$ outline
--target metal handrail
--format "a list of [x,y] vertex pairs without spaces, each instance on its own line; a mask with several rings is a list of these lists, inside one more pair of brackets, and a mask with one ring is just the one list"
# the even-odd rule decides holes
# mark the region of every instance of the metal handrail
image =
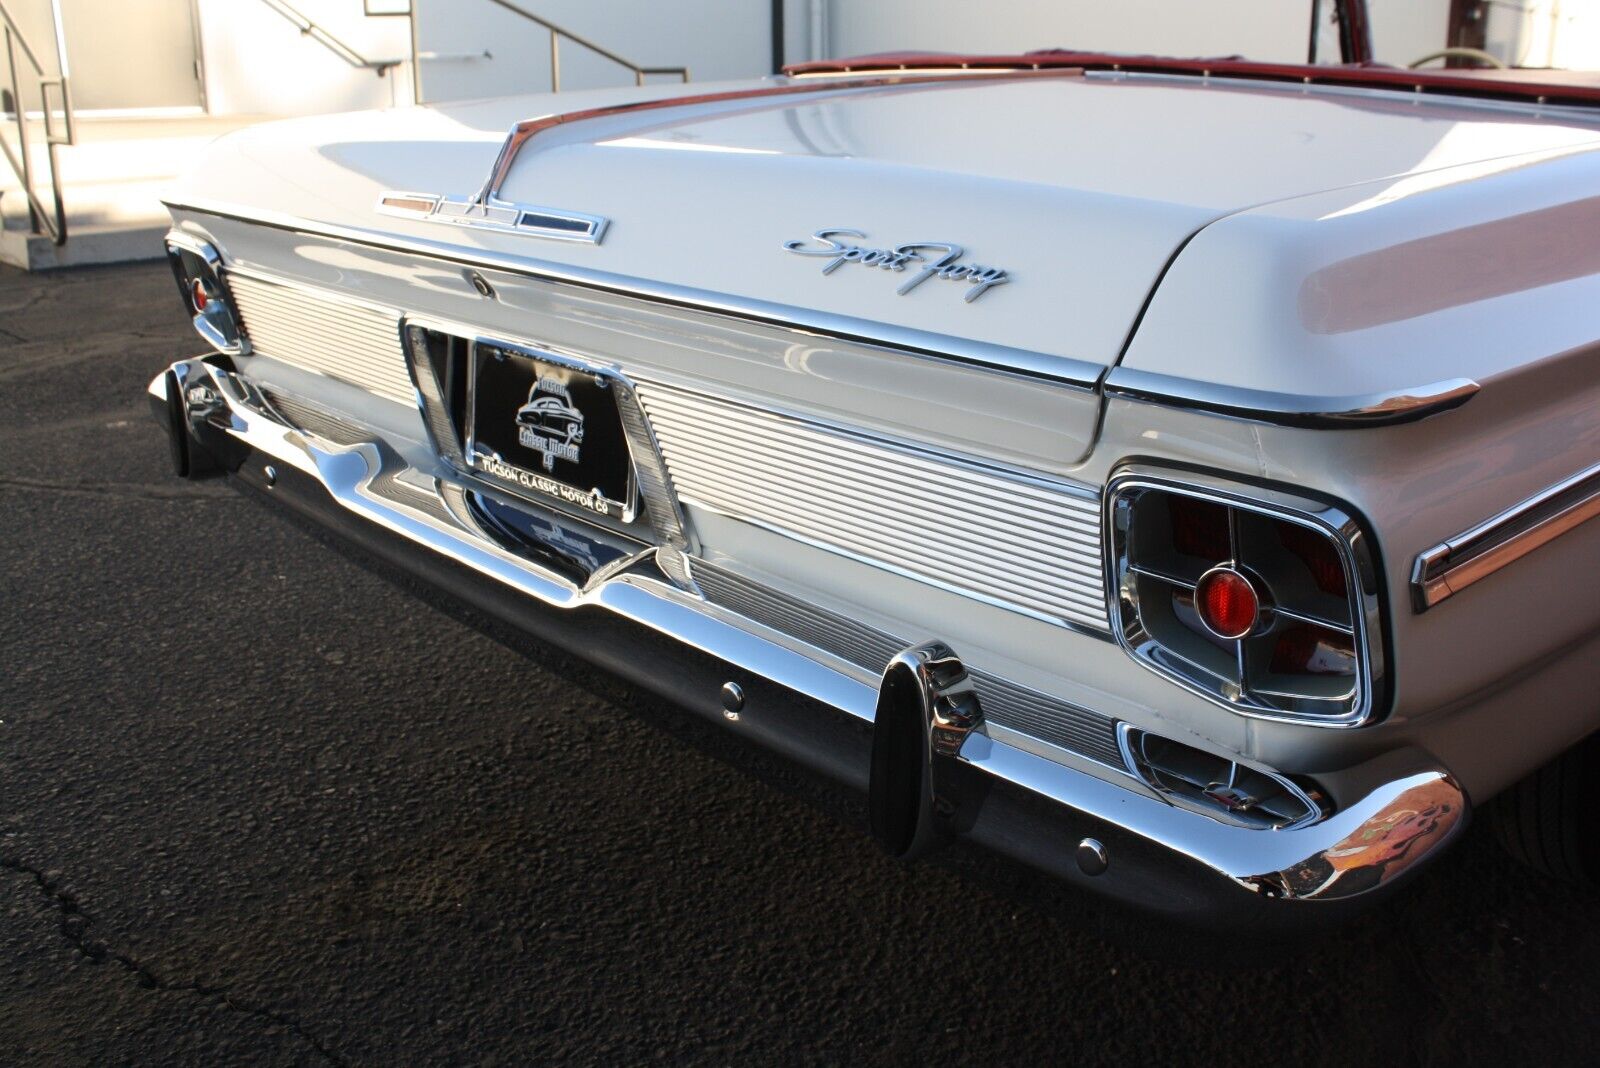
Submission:
[[353,48],[312,21],[284,0],[261,0],[264,4],[293,24],[301,34],[315,40],[352,67],[373,70],[380,78],[390,70],[401,65],[404,61],[400,59],[375,60],[366,58]]
[[[0,1],[0,19],[3,23],[12,99],[18,131],[17,154],[0,136],[0,153],[19,177],[28,206],[32,233],[49,235],[56,246],[64,245],[67,238],[67,224],[57,151],[58,146],[75,144],[75,126],[71,104],[67,57],[59,1],[50,0],[59,74],[51,79],[4,3]],[[27,108],[22,96],[22,79],[17,57],[19,44],[37,82],[49,170],[53,210],[48,210],[33,186],[32,162],[29,150]],[[49,98],[52,87],[60,97],[62,120],[61,130],[56,130]]]
[[635,63],[573,32],[506,0],[488,0],[496,5],[546,29],[550,35],[551,92],[560,92],[560,40],[564,38],[600,56],[629,70],[634,74],[636,85],[644,86],[646,76],[661,75],[678,75],[683,83],[690,82],[689,69],[681,66],[659,67],[646,67]]

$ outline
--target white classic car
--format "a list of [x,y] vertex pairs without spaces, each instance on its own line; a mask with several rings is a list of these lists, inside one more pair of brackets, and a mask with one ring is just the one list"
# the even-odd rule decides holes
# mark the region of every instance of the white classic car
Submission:
[[150,386],[181,476],[216,475],[341,533],[354,546],[863,794],[873,835],[906,857],[958,836],[1155,912],[1208,924],[1304,922],[1349,915],[1436,853],[1496,794],[1511,844],[1544,869],[1582,880],[1597,874],[1596,823],[1577,778],[1596,766],[1600,528],[1600,239],[1600,82],[1570,75],[1044,53],[1007,56],[894,55],[804,66],[751,83],[570,93],[274,123],[225,137],[171,194],[170,256],[195,325],[214,351],[175,364]]

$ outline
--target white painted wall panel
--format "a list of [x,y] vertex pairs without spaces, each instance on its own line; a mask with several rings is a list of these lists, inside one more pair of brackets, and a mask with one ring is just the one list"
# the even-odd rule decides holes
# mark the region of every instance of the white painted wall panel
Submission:
[[1054,47],[1097,51],[1224,55],[1235,54],[1262,60],[1303,60],[1309,31],[1309,3],[1280,0],[1209,0],[1203,4],[1181,0],[1055,0],[1049,4],[1016,0],[830,0],[826,42],[834,56],[909,49],[964,52],[1017,52]]
[[[370,70],[353,68],[259,0],[197,0],[208,107],[213,114],[303,115],[375,108],[410,102],[410,88],[406,71],[392,72],[380,78]],[[359,0],[291,0],[294,8],[368,59],[409,58],[409,21],[402,18],[366,18]]]

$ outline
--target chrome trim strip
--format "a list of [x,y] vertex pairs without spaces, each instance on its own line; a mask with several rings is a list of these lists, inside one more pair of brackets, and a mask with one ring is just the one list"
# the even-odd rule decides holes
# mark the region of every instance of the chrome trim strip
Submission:
[[995,344],[804,308],[541,261],[429,239],[406,237],[388,232],[316,222],[276,212],[208,200],[162,201],[172,211],[189,211],[382,250],[501,271],[546,282],[566,284],[673,307],[928,358],[1034,379],[1090,393],[1098,384],[1105,367],[1092,361]]
[[1420,614],[1600,514],[1600,464],[1596,464],[1542,491],[1483,522],[1420,553],[1415,560],[1411,581],[1414,610]]
[[[635,571],[615,575],[582,590],[553,572],[499,548],[458,523],[451,512],[395,506],[372,484],[384,470],[386,450],[375,443],[327,448],[251,405],[253,386],[205,358],[177,362],[146,390],[161,420],[169,419],[164,375],[172,374],[181,398],[208,391],[217,405],[197,424],[191,417],[172,429],[211,436],[241,450],[251,465],[266,461],[310,477],[338,508],[556,611],[586,607],[607,612],[807,698],[812,706],[835,710],[863,725],[873,722],[878,699],[877,686],[770,640],[658,577]],[[1220,822],[1130,788],[1127,778],[1100,778],[979,732],[969,734],[956,759],[1006,785],[1036,794],[1049,808],[1038,813],[1059,821],[1062,841],[1087,816],[1158,848],[1165,862],[1193,861],[1250,902],[1257,897],[1328,901],[1361,895],[1391,881],[1448,842],[1466,823],[1467,799],[1445,770],[1424,763],[1395,768],[1390,779],[1318,824],[1266,834]],[[984,824],[982,812],[969,834],[1002,848],[1026,827]],[[402,496],[410,498],[419,487],[408,482]],[[1355,868],[1361,877],[1341,878]]]
[[261,396],[266,408],[294,427],[336,445],[353,445],[369,439],[370,435],[355,422],[335,411],[308,399],[290,395],[263,381],[260,385]]
[[1115,736],[1115,723],[1110,717],[979,669],[969,670],[991,724],[1043,741],[1117,772],[1123,772]]
[[1395,425],[1415,421],[1459,407],[1474,397],[1481,387],[1469,378],[1452,379],[1408,389],[1362,395],[1339,397],[1289,394],[1225,386],[1117,366],[1104,377],[1103,389],[1107,396],[1133,399],[1165,406],[1200,410],[1235,418],[1309,429],[1347,429]]

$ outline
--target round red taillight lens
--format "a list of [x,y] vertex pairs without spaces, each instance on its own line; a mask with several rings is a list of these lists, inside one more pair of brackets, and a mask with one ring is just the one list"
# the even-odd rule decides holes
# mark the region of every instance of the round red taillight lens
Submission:
[[1255,627],[1259,612],[1260,600],[1250,580],[1235,570],[1223,567],[1211,570],[1202,577],[1196,588],[1196,609],[1205,626],[1220,637],[1228,639],[1238,639],[1247,636]]
[[189,291],[191,303],[196,313],[204,313],[211,300],[209,288],[203,279],[195,278],[189,283]]

